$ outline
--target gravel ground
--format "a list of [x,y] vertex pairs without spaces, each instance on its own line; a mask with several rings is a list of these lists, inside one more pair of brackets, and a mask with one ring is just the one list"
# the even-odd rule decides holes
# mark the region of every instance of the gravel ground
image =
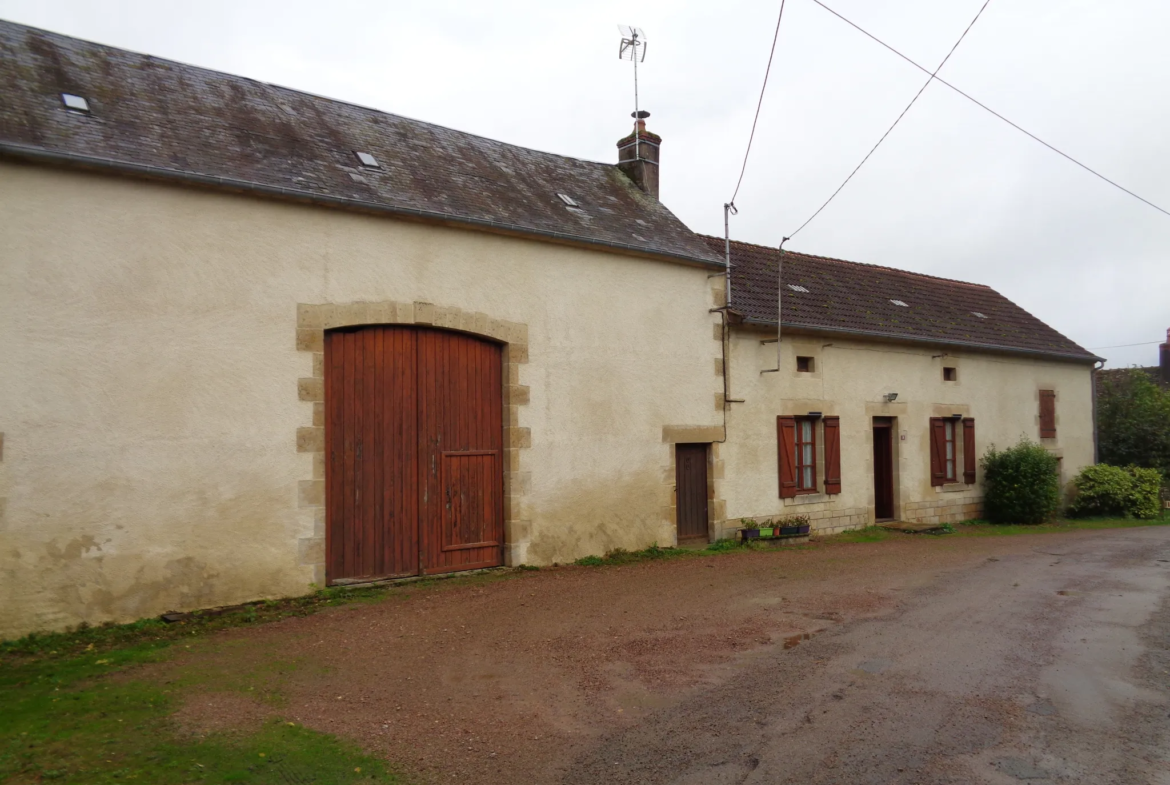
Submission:
[[599,568],[570,567],[393,591],[387,600],[219,634],[157,670],[158,679],[192,673],[240,674],[233,692],[189,693],[177,719],[194,733],[252,726],[272,714],[353,740],[423,781],[481,783],[743,783],[768,782],[929,783],[1051,781],[1116,783],[1165,782],[1165,688],[1170,611],[1162,608],[1170,571],[1155,555],[1170,551],[1170,528],[986,538],[912,537],[871,544],[836,544]]

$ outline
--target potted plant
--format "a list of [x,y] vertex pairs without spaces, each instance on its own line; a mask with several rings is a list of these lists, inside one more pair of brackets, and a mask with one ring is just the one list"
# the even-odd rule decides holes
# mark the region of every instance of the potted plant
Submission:
[[757,522],[752,519],[741,519],[741,527],[740,531],[742,540],[746,540],[757,539],[760,535],[760,528]]
[[759,537],[764,538],[769,538],[779,533],[779,531],[771,527],[761,527],[759,530]]
[[810,530],[810,520],[806,515],[789,516],[782,520],[779,532],[781,536],[792,536],[807,535]]

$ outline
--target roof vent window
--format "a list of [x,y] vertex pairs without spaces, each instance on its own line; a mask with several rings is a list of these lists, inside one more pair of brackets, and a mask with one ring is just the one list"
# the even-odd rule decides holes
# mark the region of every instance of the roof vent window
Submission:
[[801,285],[793,284],[787,284],[788,288],[794,291],[804,293],[809,293],[808,289]]
[[891,299],[890,302],[895,305],[901,307],[910,307],[904,301],[896,299]]
[[380,165],[376,159],[369,153],[358,151],[354,153],[362,165],[368,168],[380,168]]
[[87,100],[83,97],[77,95],[66,93],[61,93],[61,99],[66,109],[86,114],[90,114],[90,108]]
[[557,195],[562,201],[566,206],[573,208],[580,206],[574,199],[567,195],[562,193],[558,193]]
[[985,319],[987,318],[983,313],[979,312],[972,312],[973,315],[981,319]]

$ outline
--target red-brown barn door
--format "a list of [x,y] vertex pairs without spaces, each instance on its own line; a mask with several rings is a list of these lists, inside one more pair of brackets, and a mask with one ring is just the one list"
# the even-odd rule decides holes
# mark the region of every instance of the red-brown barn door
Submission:
[[503,523],[502,442],[502,372],[500,347],[465,335],[408,327],[366,327],[327,332],[325,345],[326,471],[326,559],[328,583],[365,580],[495,566],[502,564]]
[[373,327],[325,333],[326,479],[326,569],[328,582],[418,575],[419,559],[416,463],[417,395],[416,335],[411,328]]
[[419,496],[422,572],[433,573],[497,566],[502,564],[503,525],[502,440],[502,362],[500,346],[455,333],[427,330],[418,333],[419,385]]

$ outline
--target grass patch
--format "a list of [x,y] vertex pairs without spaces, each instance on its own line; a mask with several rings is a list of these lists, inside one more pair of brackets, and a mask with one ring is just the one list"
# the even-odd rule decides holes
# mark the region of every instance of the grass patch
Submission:
[[[165,659],[174,642],[164,640],[66,657],[41,657],[17,663],[9,662],[0,671],[0,780],[6,783],[121,783],[133,781],[163,785],[190,783],[276,783],[311,782],[321,785],[399,782],[384,763],[331,736],[275,719],[252,733],[215,734],[199,738],[180,736],[169,719],[183,685],[167,685],[131,678],[133,666]],[[239,685],[201,684],[214,689],[233,688]]]
[[676,558],[699,554],[704,552],[670,547],[663,548],[655,544],[648,548],[637,551],[629,551],[620,548],[609,551],[603,556],[590,555],[574,561],[574,565],[592,567],[623,565],[643,562]]

